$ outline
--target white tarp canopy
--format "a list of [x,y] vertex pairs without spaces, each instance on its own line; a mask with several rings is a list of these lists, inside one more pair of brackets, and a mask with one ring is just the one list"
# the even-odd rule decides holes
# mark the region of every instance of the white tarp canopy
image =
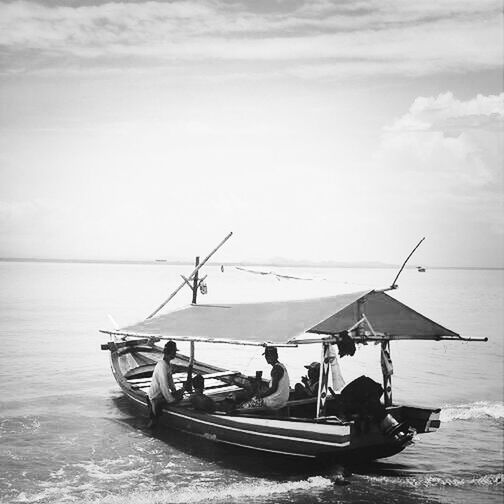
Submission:
[[306,333],[333,334],[350,329],[364,314],[375,331],[384,334],[392,339],[426,339],[459,338],[458,334],[430,320],[383,292],[371,291],[360,292],[313,299],[238,304],[200,305],[193,305],[125,327],[118,331],[103,331],[112,333],[143,336],[182,337],[201,337],[217,339],[243,340],[257,342],[285,343]]

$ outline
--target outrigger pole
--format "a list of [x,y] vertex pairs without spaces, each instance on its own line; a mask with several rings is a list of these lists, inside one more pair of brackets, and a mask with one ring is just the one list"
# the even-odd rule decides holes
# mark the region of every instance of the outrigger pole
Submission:
[[397,280],[404,268],[406,264],[410,258],[416,250],[425,239],[425,237],[423,237],[414,248],[403,263],[401,267],[394,280],[389,288],[384,290],[393,290],[397,288],[398,286],[396,283]]
[[189,283],[197,274],[198,272],[203,266],[214,254],[232,235],[234,233],[230,232],[219,244],[201,263],[197,264],[195,269],[192,272],[179,286],[159,307],[146,318],[146,320],[151,318],[157,314],[187,283],[192,288]]

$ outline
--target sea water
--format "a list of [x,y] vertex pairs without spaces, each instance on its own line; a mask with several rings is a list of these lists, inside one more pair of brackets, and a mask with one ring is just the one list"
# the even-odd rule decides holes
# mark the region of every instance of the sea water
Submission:
[[[334,487],[331,477],[334,468],[255,454],[168,432],[161,438],[145,428],[145,419],[136,417],[111,375],[107,352],[99,350],[107,338],[97,330],[113,328],[109,314],[121,327],[144,318],[179,285],[180,276],[193,268],[163,264],[95,264],[23,262],[0,262],[0,501],[7,503],[234,503],[345,503],[458,502],[501,503],[503,499],[503,407],[504,272],[499,270],[451,270],[429,269],[424,273],[406,269],[393,296],[442,325],[468,337],[489,337],[488,343],[434,342],[393,342],[390,347],[394,364],[393,386],[395,402],[443,407],[440,430],[417,437],[414,445],[394,457],[352,468],[351,485]],[[396,273],[390,269],[252,267],[249,272],[231,266],[206,268],[208,293],[197,300],[202,303],[231,302],[303,298],[388,287]],[[199,344],[196,358],[253,374],[259,369],[268,377],[269,369],[257,348]],[[378,346],[360,344],[354,357],[341,358],[342,371],[348,381],[364,373],[381,382]],[[293,384],[306,372],[304,365],[320,358],[320,346],[311,345],[300,350],[280,349],[280,359],[287,367]],[[190,302],[191,293],[186,286],[166,308],[174,309]],[[187,351],[187,345],[179,343],[180,350]]]

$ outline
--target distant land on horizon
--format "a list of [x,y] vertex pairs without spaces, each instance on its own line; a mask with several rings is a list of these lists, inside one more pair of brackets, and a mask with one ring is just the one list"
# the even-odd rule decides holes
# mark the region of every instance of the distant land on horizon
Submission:
[[[209,261],[207,265],[240,266],[248,266],[257,267],[262,266],[285,267],[310,267],[333,268],[347,268],[396,269],[401,266],[398,264],[392,264],[375,261],[363,261],[359,262],[343,261],[299,261],[280,258],[275,258],[263,261],[254,260],[226,261],[219,262],[215,261]],[[108,264],[137,264],[176,265],[194,265],[193,261],[183,260],[156,259],[146,260],[119,259],[115,260],[107,259],[77,259],[37,258],[24,258],[0,257],[0,262],[26,262],[59,263]],[[503,270],[503,267],[476,266],[425,266],[426,269],[449,269],[472,270]],[[405,267],[411,269],[417,268],[418,264],[410,264]]]

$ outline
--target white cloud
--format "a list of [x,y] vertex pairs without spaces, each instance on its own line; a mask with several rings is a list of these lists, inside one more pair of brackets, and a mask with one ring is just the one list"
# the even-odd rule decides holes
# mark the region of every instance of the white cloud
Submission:
[[500,130],[504,127],[504,94],[487,96],[479,95],[470,100],[462,101],[455,98],[451,92],[447,92],[435,97],[419,97],[415,100],[407,114],[396,120],[394,124],[385,130],[397,132],[436,130],[445,132],[455,126],[461,130],[465,128]]
[[[494,254],[494,266],[501,263],[495,261],[495,257],[502,256],[504,225],[504,181],[503,176],[504,152],[501,132],[504,120],[503,93],[498,96],[486,96],[480,95],[468,100],[460,100],[448,92],[435,97],[419,97],[414,101],[406,114],[384,129],[380,147],[375,158],[375,171],[374,190],[386,198],[390,208],[390,214],[399,208],[401,212],[394,215],[404,229],[418,227],[447,236],[453,234],[451,239],[459,254],[471,253],[473,258],[465,257],[465,264],[478,264],[474,243],[486,243],[485,250],[488,255]],[[453,128],[454,120],[457,125],[456,135]]]
[[307,1],[297,10],[260,13],[216,1],[180,2],[108,3],[96,6],[52,7],[21,1],[0,4],[0,44],[13,55],[6,68],[30,68],[32,58],[36,55],[37,67],[73,65],[81,60],[89,64],[114,60],[123,65],[120,58],[129,57],[128,66],[141,65],[159,66],[189,61],[222,60],[230,62],[241,61],[260,61],[280,63],[288,73],[304,77],[331,77],[351,74],[401,73],[420,75],[443,71],[460,71],[500,67],[502,60],[500,5],[496,1],[466,2],[423,2],[419,4],[391,0],[336,3],[321,1]]
[[423,174],[434,172],[438,175],[451,174],[454,185],[458,179],[468,184],[483,186],[494,183],[493,189],[502,191],[501,181],[502,171],[502,139],[500,132],[504,127],[504,94],[486,96],[480,95],[465,101],[457,99],[450,91],[435,97],[419,97],[415,99],[408,112],[399,118],[391,125],[385,128],[380,151],[377,156],[384,161],[391,158],[404,156],[410,159],[402,170],[417,171]]

